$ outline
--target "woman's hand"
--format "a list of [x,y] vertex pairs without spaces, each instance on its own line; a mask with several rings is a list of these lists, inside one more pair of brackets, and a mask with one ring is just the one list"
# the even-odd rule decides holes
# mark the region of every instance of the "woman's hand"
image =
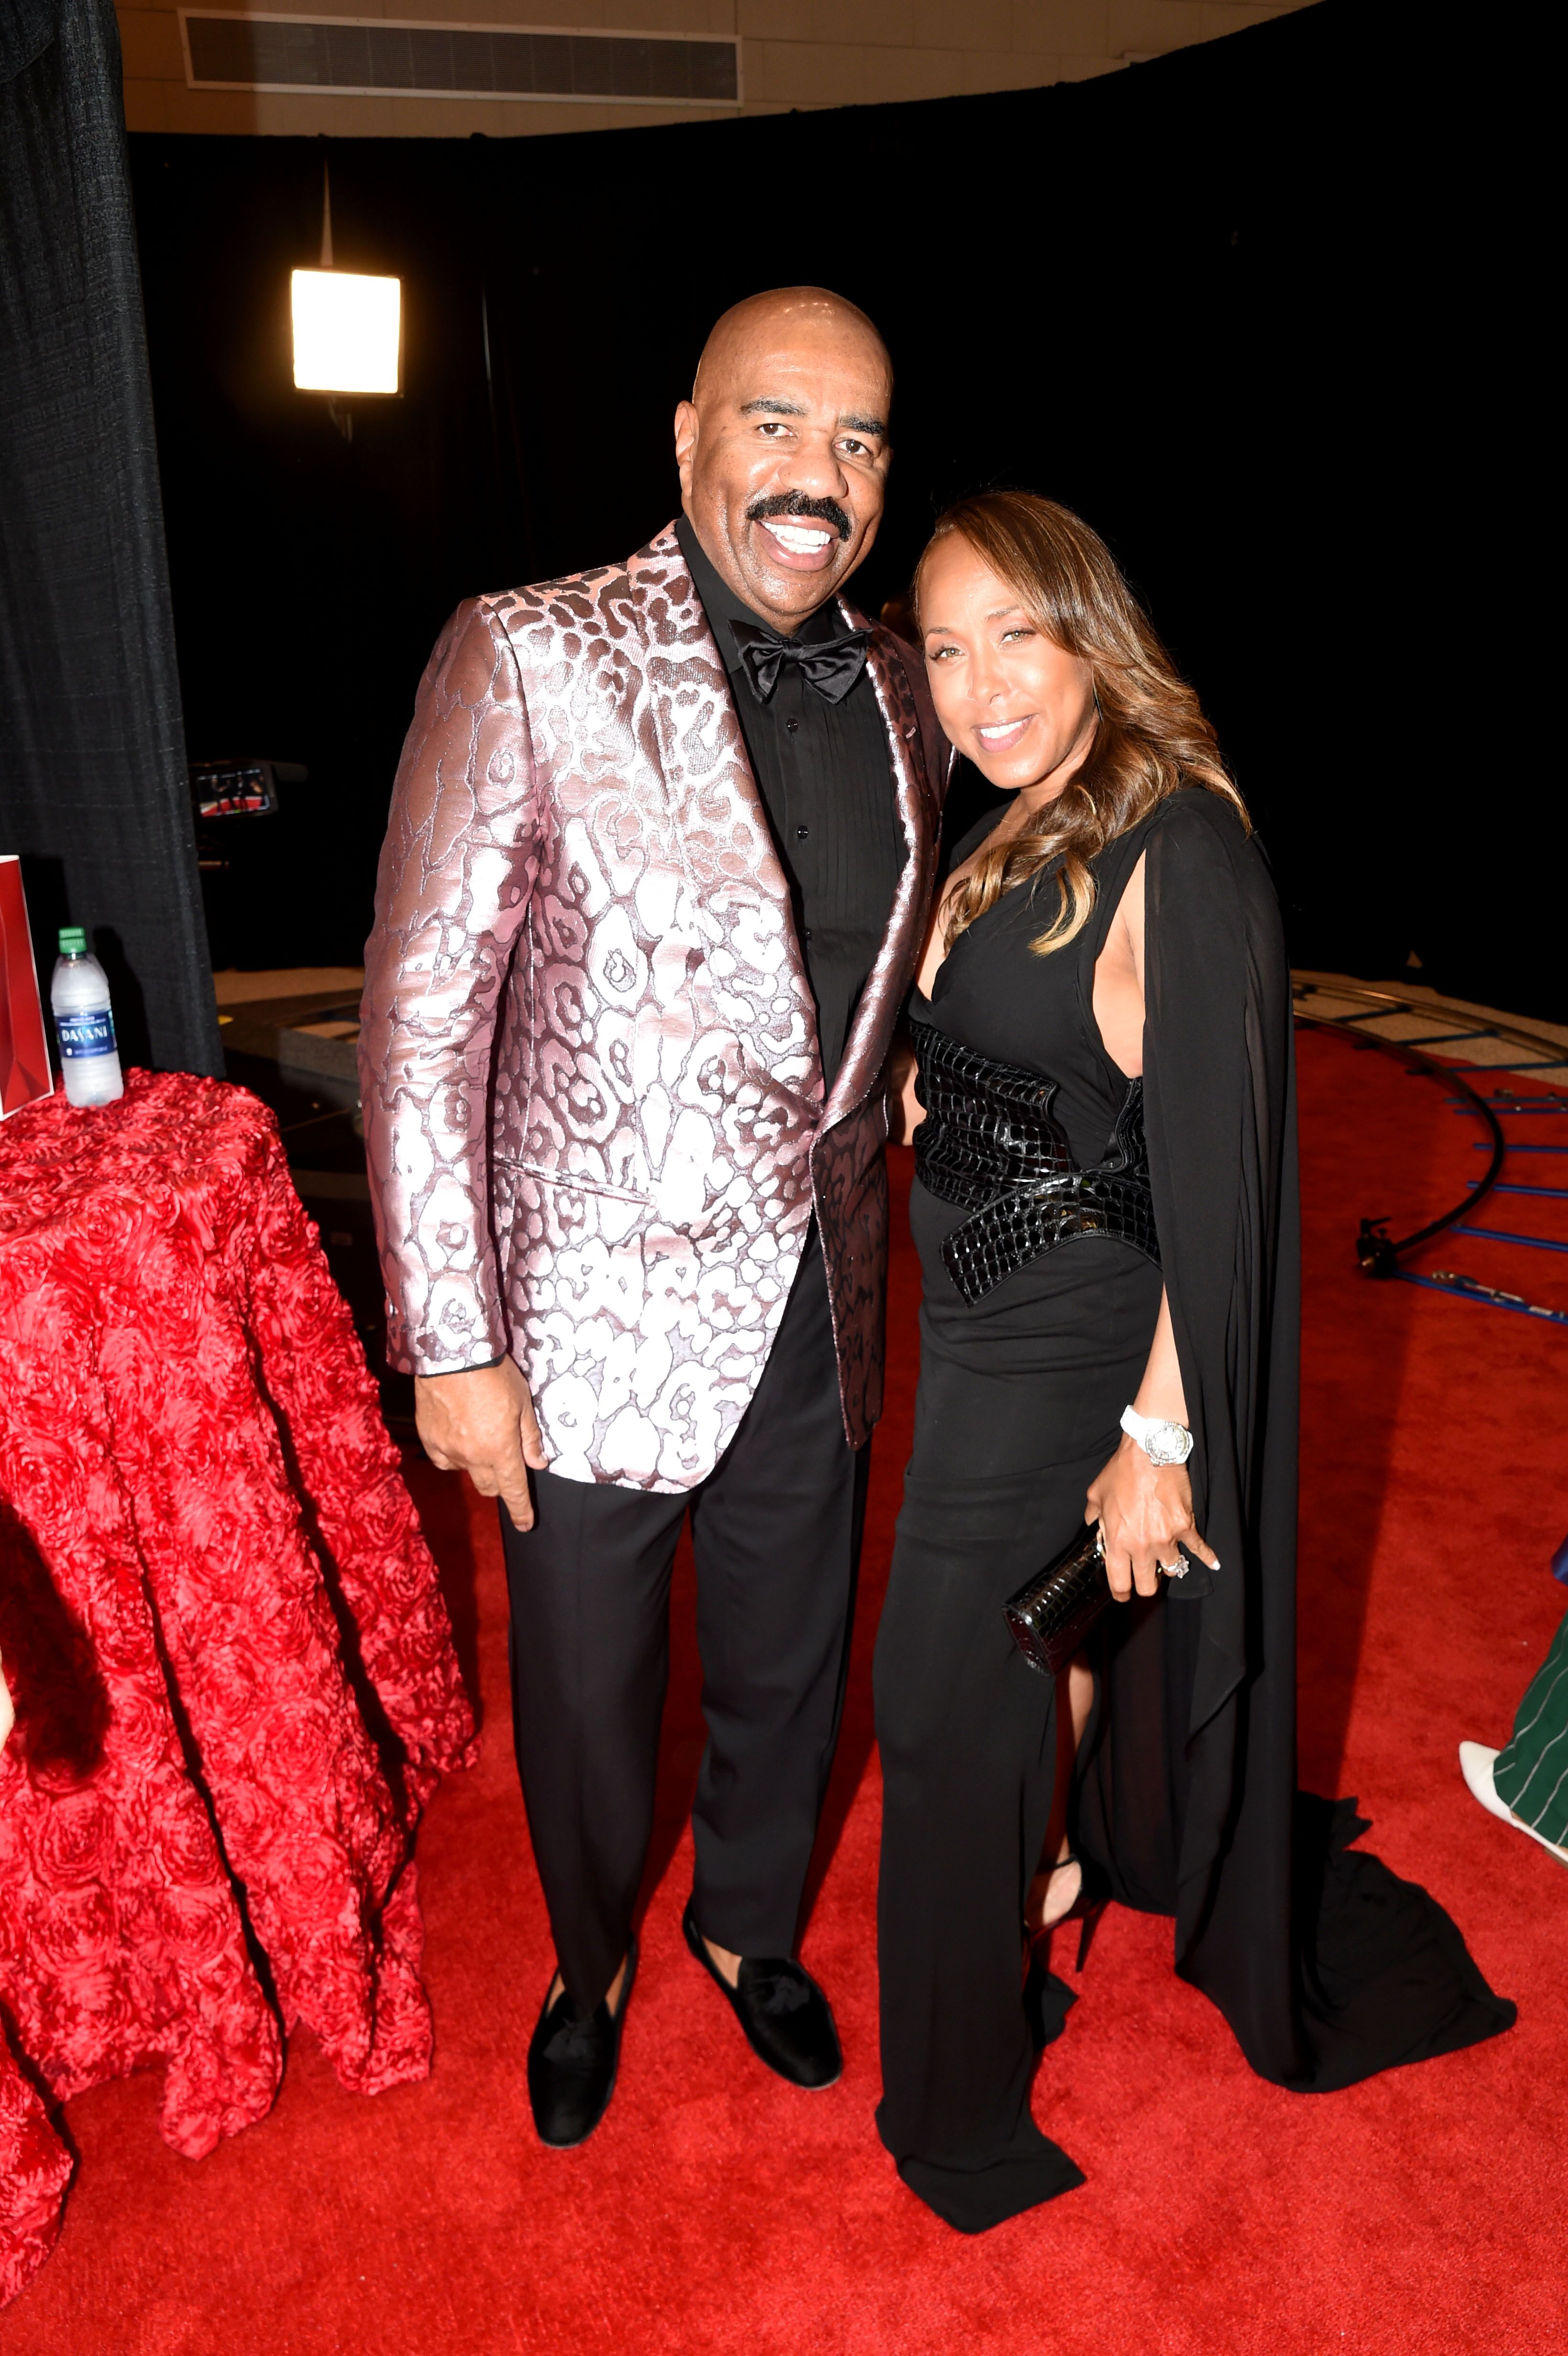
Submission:
[[1117,1601],[1128,1601],[1133,1591],[1150,1597],[1157,1591],[1157,1569],[1180,1565],[1179,1545],[1214,1569],[1220,1563],[1193,1524],[1190,1481],[1185,1465],[1155,1466],[1140,1444],[1125,1436],[1086,1494],[1085,1522],[1099,1525],[1109,1585]]

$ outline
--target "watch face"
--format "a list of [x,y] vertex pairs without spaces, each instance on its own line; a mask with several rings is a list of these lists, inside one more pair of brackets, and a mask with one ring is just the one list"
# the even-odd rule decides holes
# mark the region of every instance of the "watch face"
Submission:
[[1149,1432],[1146,1445],[1150,1461],[1158,1467],[1185,1462],[1191,1447],[1190,1435],[1185,1427],[1173,1422],[1165,1422],[1157,1425]]

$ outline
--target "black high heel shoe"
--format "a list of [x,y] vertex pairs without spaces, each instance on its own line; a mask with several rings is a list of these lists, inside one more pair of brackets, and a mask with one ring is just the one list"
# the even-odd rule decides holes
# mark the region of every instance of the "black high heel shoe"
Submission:
[[1044,1966],[1048,1960],[1051,1933],[1076,1920],[1082,1923],[1075,1971],[1081,1974],[1084,1968],[1093,1933],[1111,1896],[1108,1879],[1098,1866],[1070,1846],[1066,1854],[1045,1869],[1048,1876],[1075,1864],[1080,1868],[1081,1884],[1072,1902],[1063,1912],[1031,1933],[1031,1946]]

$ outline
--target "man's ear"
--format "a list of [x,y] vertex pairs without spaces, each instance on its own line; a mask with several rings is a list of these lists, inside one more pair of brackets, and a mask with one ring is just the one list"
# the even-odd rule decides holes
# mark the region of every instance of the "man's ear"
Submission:
[[683,498],[690,496],[692,466],[699,434],[699,418],[697,410],[691,401],[684,400],[677,406],[674,419],[675,450]]

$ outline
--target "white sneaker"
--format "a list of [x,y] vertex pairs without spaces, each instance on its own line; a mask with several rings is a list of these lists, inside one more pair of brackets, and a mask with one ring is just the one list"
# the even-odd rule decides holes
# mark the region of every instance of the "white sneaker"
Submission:
[[1457,1747],[1463,1777],[1473,1796],[1491,1814],[1536,1840],[1562,1862],[1568,1866],[1568,1848],[1554,1844],[1514,1814],[1498,1794],[1494,1786],[1493,1769],[1499,1751],[1466,1740]]

